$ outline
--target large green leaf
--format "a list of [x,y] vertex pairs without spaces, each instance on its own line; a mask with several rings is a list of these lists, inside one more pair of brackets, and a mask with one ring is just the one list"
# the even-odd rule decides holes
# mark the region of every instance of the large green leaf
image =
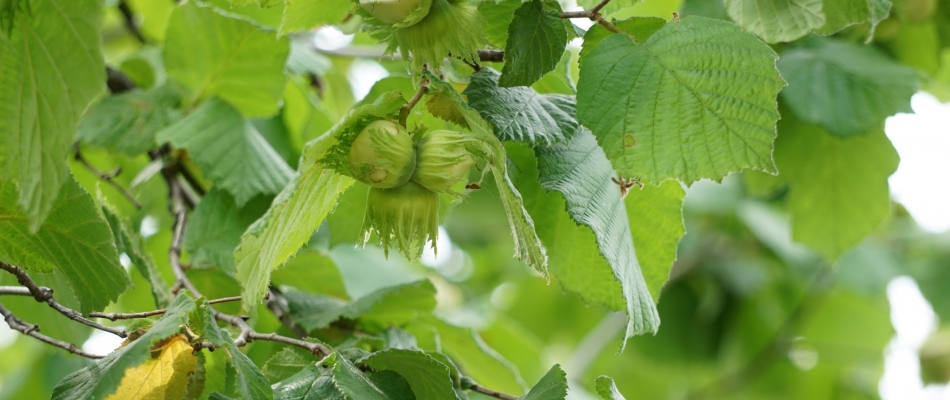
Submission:
[[753,33],[769,43],[787,42],[800,38],[808,33],[825,25],[825,15],[822,11],[822,0],[724,0],[725,6],[730,18],[743,28]]
[[15,265],[38,272],[59,271],[69,281],[81,305],[80,310],[83,314],[104,309],[132,284],[125,270],[119,263],[118,256],[109,225],[102,219],[91,197],[76,181],[70,178],[53,203],[49,215],[34,234],[30,234],[30,220],[17,204],[17,186],[12,182],[0,180],[0,255]]
[[887,178],[896,170],[899,160],[897,153],[881,129],[876,129],[868,134],[844,139],[834,137],[817,126],[802,123],[787,117],[780,125],[780,134],[776,144],[776,161],[782,175],[786,175],[790,185],[788,204],[791,213],[793,239],[814,248],[829,261],[834,261],[839,255],[853,246],[874,229],[889,215],[890,207]]
[[353,7],[353,3],[346,0],[296,0],[288,2],[284,10],[282,21],[279,31],[282,36],[291,33],[304,30],[310,30],[325,25],[341,23]]
[[508,28],[508,34],[504,57],[505,62],[498,85],[502,87],[529,86],[546,74],[554,69],[564,52],[567,42],[567,31],[559,16],[559,11],[555,9],[545,9],[541,0],[534,0],[523,3],[514,13],[514,18]]
[[595,389],[598,395],[600,395],[603,400],[626,400],[624,396],[619,391],[611,378],[603,375],[597,378],[595,382]]
[[151,348],[160,341],[176,334],[188,321],[189,314],[195,309],[196,305],[189,293],[185,292],[179,295],[171,305],[166,313],[145,333],[137,339],[114,351],[96,363],[70,374],[57,384],[53,390],[52,398],[56,400],[83,400],[92,398],[99,399],[104,398],[115,391],[123,377],[126,370],[145,362],[148,358]]
[[337,353],[334,353],[327,357],[322,363],[332,366],[332,375],[335,386],[351,400],[391,400],[383,391],[375,386],[367,376],[344,357]]
[[[327,295],[343,299],[350,299],[342,276],[334,260],[330,256],[314,251],[301,251],[283,266],[272,274],[272,284],[277,285],[286,285],[305,292]],[[339,210],[335,210],[332,215],[338,214]]]
[[528,393],[519,400],[547,400],[564,399],[567,394],[568,386],[565,372],[561,369],[559,365],[555,364]]
[[435,306],[435,289],[428,280],[383,288],[348,303],[337,298],[294,291],[284,293],[290,309],[290,314],[294,321],[308,330],[325,328],[335,321],[342,318],[353,320],[359,318],[361,326],[370,331],[378,331],[390,326],[398,326],[410,321],[423,313],[431,312]]
[[241,399],[259,399],[264,400],[273,398],[273,392],[267,379],[250,358],[237,347],[228,333],[217,326],[212,309],[205,299],[199,299],[199,303],[195,314],[196,318],[192,321],[191,328],[203,338],[230,354],[230,365],[235,370],[234,386]]
[[420,351],[397,349],[391,349],[374,353],[359,361],[359,365],[365,365],[377,371],[389,370],[400,374],[408,383],[417,399],[455,399],[455,394],[449,368],[431,356]]
[[783,83],[775,68],[775,54],[767,45],[730,23],[699,17],[688,17],[665,26],[640,45],[624,34],[615,34],[603,40],[583,60],[578,87],[577,120],[591,129],[619,174],[625,177],[641,177],[647,181],[657,183],[667,179],[678,179],[688,184],[703,178],[719,180],[730,172],[749,167],[770,171],[774,170],[771,156],[777,113],[775,98]]
[[[70,0],[30,0],[18,5],[29,10],[11,13],[9,32],[0,33],[0,130],[0,175],[16,182],[20,188],[18,201],[28,221],[30,232],[36,232],[51,211],[62,187],[72,181],[66,161],[73,135],[80,117],[87,107],[105,88],[105,71],[98,30],[103,12],[103,0],[76,1]],[[10,4],[15,10],[19,2],[15,1]]]
[[682,215],[683,201],[685,192],[678,181],[667,181],[658,186],[646,183],[642,189],[631,188],[624,200],[628,219],[642,273],[654,301],[659,301],[661,290],[669,278],[670,271],[676,259],[678,243],[686,232]]
[[159,133],[156,139],[160,142],[169,142],[176,147],[186,149],[205,174],[223,189],[233,194],[238,206],[242,206],[253,197],[262,194],[275,194],[285,187],[293,175],[293,171],[260,134],[251,122],[245,119],[237,109],[221,99],[213,98],[208,100],[189,116]]
[[868,35],[868,42],[872,39],[877,24],[889,16],[892,4],[890,0],[823,0],[823,11],[826,17],[825,25],[815,31],[822,34],[833,34],[850,25],[867,22],[871,23]]
[[[655,332],[659,324],[659,318],[654,303],[675,257],[676,245],[683,231],[680,213],[682,190],[675,181],[666,185],[671,195],[656,196],[660,188],[649,187],[644,191],[632,190],[629,195],[635,199],[625,204],[617,184],[610,180],[615,175],[604,153],[588,130],[580,129],[568,144],[537,148],[538,166],[538,178],[543,188],[560,192],[565,198],[568,212],[577,223],[590,227],[597,239],[601,255],[605,257],[614,275],[621,285],[629,318],[626,337],[648,332]],[[649,249],[650,270],[654,285],[652,298],[634,247],[640,248],[640,244],[634,241],[631,229],[631,221],[635,221],[635,227]],[[602,284],[591,288],[608,293],[612,285],[606,285]],[[650,217],[646,220],[638,220],[639,213]],[[630,219],[617,217],[629,215]]]
[[80,121],[76,137],[83,142],[133,156],[143,153],[155,146],[155,135],[161,130],[181,118],[181,112],[176,109],[180,101],[179,94],[168,86],[159,86],[147,91],[133,91],[105,98]]
[[241,238],[241,243],[235,252],[238,279],[244,288],[243,304],[246,309],[254,310],[263,297],[270,279],[271,272],[296,253],[301,246],[306,243],[336,205],[337,200],[341,193],[353,184],[354,180],[324,166],[321,162],[327,150],[336,144],[338,135],[360,118],[374,114],[380,117],[391,114],[397,110],[400,103],[393,100],[402,98],[400,94],[390,94],[380,98],[380,103],[360,106],[353,110],[327,133],[308,143],[303,152],[298,173],[277,197],[266,214],[253,224]]
[[518,0],[504,0],[499,2],[493,1],[483,1],[478,4],[478,10],[484,18],[485,22],[485,32],[490,42],[498,48],[504,48],[508,38],[508,32],[509,26],[513,20],[515,11],[522,6],[522,1]]
[[449,103],[453,104],[468,126],[474,137],[483,142],[491,150],[489,167],[492,171],[504,207],[512,230],[512,237],[515,243],[515,257],[541,273],[546,274],[547,257],[543,246],[535,231],[533,222],[524,207],[523,199],[508,177],[508,170],[504,147],[494,135],[486,122],[479,116],[478,112],[467,105],[451,85],[440,80],[430,73],[425,73],[430,82],[428,94],[444,96]]
[[494,127],[494,134],[502,141],[520,141],[535,144],[548,144],[567,141],[577,128],[578,124],[575,118],[575,101],[573,96],[557,95],[542,95],[527,87],[502,88],[498,86],[499,74],[490,68],[483,68],[471,76],[471,81],[464,91],[470,106],[478,111],[480,115]]
[[169,288],[162,279],[161,275],[157,269],[143,239],[132,229],[130,225],[114,207],[104,198],[100,198],[101,210],[112,231],[117,249],[121,253],[125,253],[140,273],[150,284],[156,307],[165,308],[174,300],[174,296]]
[[184,248],[191,254],[190,263],[197,265],[214,265],[233,275],[235,271],[234,250],[239,245],[241,236],[250,225],[265,213],[270,203],[270,199],[263,197],[257,197],[240,208],[232,196],[223,190],[213,187],[202,200],[196,208],[190,222],[184,238]]
[[296,374],[284,380],[273,385],[274,400],[345,400],[345,398],[336,387],[333,381],[332,369],[327,366],[326,359],[314,365],[310,365]]
[[278,39],[273,32],[264,31],[248,21],[224,16],[211,7],[200,6],[198,2],[190,2],[174,9],[168,24],[164,49],[164,59],[168,75],[181,83],[191,91],[194,100],[218,96],[231,103],[247,117],[269,116],[277,112],[285,85],[284,65],[289,53],[289,43],[286,38]]
[[822,125],[832,134],[843,137],[867,132],[877,127],[889,116],[899,112],[911,112],[910,97],[917,91],[917,77],[916,72],[895,62],[871,47],[834,40],[813,38],[807,42],[808,46],[784,52],[778,63],[779,69],[790,85],[780,93],[784,101],[798,117],[807,122]]

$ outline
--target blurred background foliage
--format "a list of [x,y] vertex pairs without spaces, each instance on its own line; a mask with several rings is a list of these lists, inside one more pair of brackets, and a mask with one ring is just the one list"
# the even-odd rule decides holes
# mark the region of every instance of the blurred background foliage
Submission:
[[[889,217],[859,244],[830,266],[818,253],[791,240],[786,179],[755,172],[730,174],[721,184],[703,181],[687,189],[683,213],[686,232],[658,305],[662,324],[658,334],[634,337],[619,355],[625,316],[598,305],[588,305],[513,259],[509,228],[491,181],[446,213],[438,253],[413,264],[394,257],[386,262],[378,248],[353,249],[362,215],[365,189],[347,191],[336,211],[295,259],[274,274],[274,283],[287,293],[299,289],[347,299],[357,298],[382,287],[428,278],[437,289],[437,315],[458,327],[427,317],[406,327],[425,346],[427,332],[440,331],[442,349],[474,366],[473,377],[486,386],[513,391],[537,381],[553,363],[561,363],[571,383],[570,398],[591,400],[596,376],[611,375],[629,399],[878,399],[886,346],[894,335],[887,295],[888,283],[898,276],[911,276],[942,321],[950,321],[950,235],[923,232],[899,203],[891,203]],[[325,30],[293,37],[293,78],[287,82],[282,113],[253,123],[291,167],[295,167],[304,143],[325,132],[359,100],[396,88],[414,92],[402,61],[379,57],[377,40],[344,25],[337,31]],[[918,72],[925,90],[944,101],[950,100],[950,0],[895,0],[892,15],[880,24],[871,45]],[[133,191],[144,207],[136,211],[119,193],[73,161],[72,172],[90,193],[100,192],[139,228],[166,283],[173,281],[166,256],[171,234],[164,183],[145,174],[151,161],[145,155],[133,158],[85,145],[84,158],[101,169],[123,168],[116,180]],[[46,398],[59,379],[89,362],[28,338],[4,331],[0,369],[0,399]],[[142,47],[125,28],[115,1],[109,3],[103,27],[105,58],[145,89],[165,80],[156,48]],[[6,306],[40,324],[45,334],[83,344],[92,332],[25,298],[3,299]],[[693,15],[723,17],[724,10],[711,0],[645,0],[610,17]],[[128,0],[147,39],[161,43],[173,3],[167,0]],[[941,332],[922,349],[925,382],[942,383],[950,380],[950,335]],[[188,275],[208,298],[240,295],[239,283],[217,268],[191,268]],[[576,78],[576,46],[558,68],[533,86],[541,93],[569,93]],[[132,271],[136,289],[126,292],[111,310],[151,310],[153,301],[144,277]],[[278,26],[282,9],[230,8],[224,0],[207,1],[270,27]],[[282,347],[277,343],[255,342],[248,354],[260,367]],[[446,77],[462,90],[471,70],[463,64],[446,63]],[[256,322],[258,331],[288,332],[264,309]],[[517,172],[533,168],[516,146],[510,146],[511,162]],[[849,40],[863,41],[868,26],[856,25],[836,34]],[[435,130],[448,124],[416,112],[415,121]],[[486,359],[479,346],[492,347],[502,357]],[[516,367],[517,374],[505,373],[501,359]],[[218,308],[229,313],[238,312],[237,303]],[[10,275],[1,274],[0,284],[13,284]],[[475,327],[478,337],[459,327]],[[247,212],[263,214],[263,206]]]

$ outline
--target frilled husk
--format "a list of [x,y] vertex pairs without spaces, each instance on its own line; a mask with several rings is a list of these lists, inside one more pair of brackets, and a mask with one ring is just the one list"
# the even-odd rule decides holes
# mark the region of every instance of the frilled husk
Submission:
[[349,163],[350,175],[360,181],[374,187],[383,188],[391,188],[405,184],[410,178],[415,168],[416,161],[414,144],[410,135],[401,127],[389,121],[376,121],[369,124],[354,140],[349,151]]
[[420,72],[426,64],[433,66],[441,66],[445,58],[451,55],[472,63],[478,63],[477,50],[483,47],[486,41],[483,29],[484,24],[476,6],[464,0],[433,0],[427,16],[414,25],[393,30],[388,52],[393,52],[398,48],[407,64],[413,72]]
[[391,25],[396,28],[402,28],[414,25],[426,17],[432,4],[432,0],[360,0],[361,8],[367,12],[380,22],[386,24]]
[[374,231],[377,236],[387,258],[391,247],[396,247],[410,260],[418,259],[427,241],[435,249],[438,227],[439,195],[411,181],[404,185],[389,189],[370,188],[367,198],[367,206],[361,231],[359,242],[364,244],[369,241]]
[[475,163],[468,147],[480,145],[480,141],[471,138],[465,133],[446,130],[436,130],[423,137],[417,145],[417,157],[416,168],[411,179],[430,190],[442,193],[453,194],[452,187],[461,180],[466,178],[469,170]]

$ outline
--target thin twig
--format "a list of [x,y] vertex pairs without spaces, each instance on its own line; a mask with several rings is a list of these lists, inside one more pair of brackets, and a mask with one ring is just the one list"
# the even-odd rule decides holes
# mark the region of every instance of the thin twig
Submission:
[[4,263],[0,263],[0,268],[10,273],[16,277],[19,283],[25,287],[33,298],[38,302],[43,302],[47,304],[56,311],[73,320],[96,329],[111,333],[122,338],[128,337],[128,333],[124,329],[114,328],[102,325],[86,318],[79,312],[64,306],[56,301],[53,297],[53,290],[49,288],[38,286],[23,269],[10,265]]
[[142,34],[137,23],[133,12],[125,0],[120,0],[118,3],[118,8],[123,17],[124,22],[126,29],[141,43],[146,45],[147,41]]
[[0,304],[0,313],[11,329],[18,331],[25,335],[32,337],[46,343],[66,350],[74,354],[93,359],[100,359],[104,357],[97,355],[87,353],[78,348],[75,344],[55,339],[40,333],[40,326],[28,323],[18,318],[11,312]]
[[616,26],[607,20],[600,14],[600,10],[604,8],[611,0],[603,0],[591,9],[586,10],[561,12],[559,16],[563,19],[571,19],[578,18],[589,19],[596,22],[612,32],[617,33],[625,33]]
[[486,388],[478,385],[473,385],[468,389],[482,394],[500,399],[507,400],[517,400],[517,397],[509,394],[504,393],[491,389]]
[[20,286],[0,286],[0,295],[11,295],[28,296],[32,296],[28,288]]
[[422,99],[423,95],[427,92],[429,80],[425,77],[423,77],[420,82],[419,88],[415,95],[406,104],[401,107],[399,115],[399,121],[400,125],[406,127],[407,120],[410,113],[414,106]]
[[320,356],[325,356],[330,354],[330,350],[325,346],[319,343],[309,342],[280,335],[274,333],[264,334],[254,331],[242,317],[222,313],[215,311],[215,318],[230,324],[240,329],[240,333],[234,341],[236,346],[242,347],[255,340],[271,341],[295,346],[307,349],[313,354]]
[[131,202],[137,209],[141,209],[142,205],[138,202],[130,192],[113,179],[121,173],[121,167],[117,167],[114,171],[108,173],[101,171],[89,163],[83,156],[80,150],[80,145],[78,141],[74,145],[74,159],[79,162],[92,173],[107,183],[112,186]]
[[[111,321],[122,320],[145,318],[166,313],[168,309],[160,309],[156,310],[134,313],[102,313],[96,312],[88,314],[90,317],[107,319]],[[220,298],[207,301],[210,304],[215,304],[227,302],[239,301],[243,298],[240,296],[233,296],[231,297]]]
[[269,298],[266,302],[266,305],[271,312],[276,316],[285,327],[289,329],[302,338],[306,338],[309,336],[307,331],[295,323],[293,321],[289,314],[287,302],[282,293],[278,288],[271,286],[268,293]]
[[611,0],[602,0],[602,1],[589,10],[589,12],[594,13],[599,13],[599,11],[605,7]]

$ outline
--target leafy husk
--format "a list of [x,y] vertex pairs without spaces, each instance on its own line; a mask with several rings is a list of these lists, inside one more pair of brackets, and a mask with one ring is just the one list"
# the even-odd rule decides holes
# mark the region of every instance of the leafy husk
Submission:
[[372,187],[385,188],[390,188],[403,185],[409,180],[415,168],[416,158],[412,137],[405,129],[398,125],[386,120],[378,120],[370,123],[356,137],[351,145],[348,158],[348,166],[352,177]]
[[442,193],[455,194],[452,189],[458,182],[466,178],[470,169],[476,162],[467,147],[481,146],[482,141],[474,138],[469,134],[447,130],[436,130],[423,137],[418,143],[416,168],[412,176],[412,180],[430,190]]
[[410,180],[404,185],[390,189],[370,188],[367,198],[367,206],[358,242],[364,244],[369,241],[372,233],[376,233],[379,244],[388,258],[390,248],[397,247],[410,261],[419,258],[426,243],[430,242],[435,250],[438,227],[439,198],[438,194]]
[[360,7],[381,23],[391,25],[395,28],[405,28],[416,24],[428,15],[430,8],[432,4],[432,0],[418,0],[413,4],[407,4],[410,0],[360,0]]
[[387,52],[394,53],[398,48],[409,68],[414,72],[421,72],[426,65],[441,66],[445,58],[451,56],[472,63],[478,62],[477,50],[487,43],[483,29],[484,24],[476,6],[464,0],[433,0],[427,16],[415,24],[410,26],[394,29]]

